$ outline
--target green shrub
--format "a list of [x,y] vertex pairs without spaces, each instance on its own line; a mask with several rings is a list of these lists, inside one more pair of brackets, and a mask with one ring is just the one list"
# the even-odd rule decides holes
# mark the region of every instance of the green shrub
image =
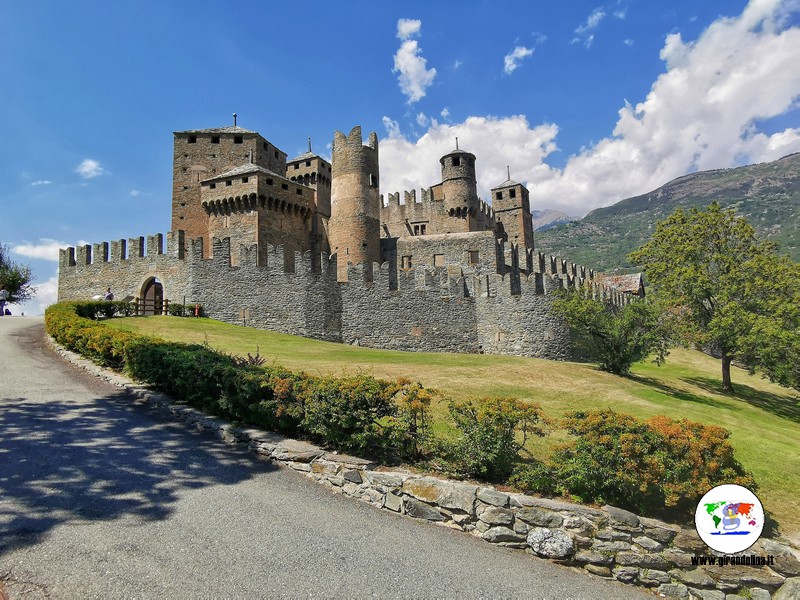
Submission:
[[538,405],[507,397],[490,397],[472,401],[449,403],[449,413],[461,435],[456,441],[446,445],[447,458],[452,470],[457,474],[469,477],[480,477],[495,481],[503,480],[511,473],[518,458],[518,452],[524,445],[529,435],[543,436],[544,418]]
[[381,450],[383,446],[382,441],[385,431],[381,421],[388,417],[394,417],[399,409],[393,399],[399,388],[396,384],[362,374],[357,376],[341,378],[323,377],[309,382],[304,394],[304,414],[302,425],[304,430],[331,446],[349,451],[360,452]]
[[693,509],[700,498],[708,489],[722,483],[739,483],[753,489],[756,483],[734,458],[733,449],[728,440],[729,432],[721,428],[682,420],[678,421],[661,416],[643,422],[629,415],[605,410],[569,413],[563,423],[576,440],[557,449],[553,457],[553,463],[560,486],[567,492],[589,502],[608,503],[646,514],[662,514],[668,507],[680,511]]
[[562,491],[557,482],[557,470],[552,466],[537,460],[532,460],[528,462],[517,466],[509,478],[508,483],[515,488],[527,493],[536,493],[551,496],[559,494]]

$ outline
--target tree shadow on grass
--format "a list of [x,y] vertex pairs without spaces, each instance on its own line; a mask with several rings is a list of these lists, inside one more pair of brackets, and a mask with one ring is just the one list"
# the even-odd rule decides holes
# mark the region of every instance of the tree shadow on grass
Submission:
[[788,396],[782,396],[761,390],[755,389],[745,384],[739,383],[734,384],[734,392],[732,396],[723,390],[721,381],[708,377],[695,376],[682,378],[681,380],[713,393],[726,396],[736,400],[740,400],[780,417],[790,420],[796,423],[800,423],[800,399]]
[[657,390],[671,397],[684,401],[709,406],[715,408],[725,408],[726,404],[722,401],[711,397],[690,392],[667,384],[654,378],[640,375],[629,375],[627,378],[638,383]]
[[166,421],[157,410],[141,406],[131,406],[133,398],[122,392],[84,402],[66,400],[39,402],[23,398],[0,398],[0,555],[41,541],[53,527],[66,523],[76,524],[107,520],[126,519],[134,523],[168,519],[181,496],[189,490],[237,483],[276,469],[270,462],[256,459],[245,450],[220,444],[211,434],[193,433],[174,422]]

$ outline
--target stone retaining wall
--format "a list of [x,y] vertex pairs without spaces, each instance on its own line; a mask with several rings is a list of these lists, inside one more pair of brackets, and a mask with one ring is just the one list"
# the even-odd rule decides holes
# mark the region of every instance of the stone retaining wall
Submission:
[[315,445],[259,429],[238,427],[173,400],[101,367],[52,343],[64,358],[119,386],[191,428],[212,433],[227,443],[246,445],[250,450],[303,473],[336,493],[358,499],[376,507],[468,533],[495,544],[518,549],[598,576],[653,589],[662,597],[693,598],[708,600],[786,600],[800,598],[800,562],[796,548],[764,538],[739,556],[774,556],[773,566],[693,566],[691,557],[719,555],[706,547],[694,530],[643,517],[612,506],[596,508],[556,500],[500,491],[492,487],[382,469],[366,460],[325,450]]

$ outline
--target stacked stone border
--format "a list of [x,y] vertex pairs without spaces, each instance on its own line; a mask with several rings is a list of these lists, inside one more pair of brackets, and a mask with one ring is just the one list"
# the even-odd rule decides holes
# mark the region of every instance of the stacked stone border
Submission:
[[196,430],[213,434],[226,443],[241,446],[302,473],[336,493],[355,498],[379,508],[472,534],[497,545],[524,550],[531,554],[604,578],[653,589],[660,597],[691,598],[706,600],[787,600],[800,598],[800,551],[785,544],[763,538],[740,556],[774,555],[774,566],[693,566],[691,557],[719,555],[705,546],[695,531],[609,506],[598,508],[497,490],[491,487],[384,469],[366,460],[325,450],[319,446],[260,429],[234,426],[229,422],[180,403],[63,348],[50,338],[50,345],[66,360],[121,388],[138,399]]

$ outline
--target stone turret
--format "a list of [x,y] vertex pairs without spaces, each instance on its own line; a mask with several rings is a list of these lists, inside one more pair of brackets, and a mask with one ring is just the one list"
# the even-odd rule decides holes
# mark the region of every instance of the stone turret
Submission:
[[495,212],[496,220],[501,223],[510,243],[525,250],[532,250],[534,245],[534,238],[528,188],[510,178],[491,190],[493,207]]
[[442,174],[442,188],[446,213],[453,217],[459,217],[467,221],[462,231],[473,231],[478,229],[475,217],[480,207],[480,201],[477,194],[477,189],[475,165],[475,155],[462,150],[456,149],[440,159]]
[[380,263],[380,212],[378,142],[376,133],[370,133],[367,145],[363,145],[361,127],[356,125],[347,136],[337,130],[334,135],[332,158],[331,216],[329,223],[329,235],[331,251],[337,255],[338,281],[347,281],[347,263],[364,265],[365,277],[371,280],[372,262]]

